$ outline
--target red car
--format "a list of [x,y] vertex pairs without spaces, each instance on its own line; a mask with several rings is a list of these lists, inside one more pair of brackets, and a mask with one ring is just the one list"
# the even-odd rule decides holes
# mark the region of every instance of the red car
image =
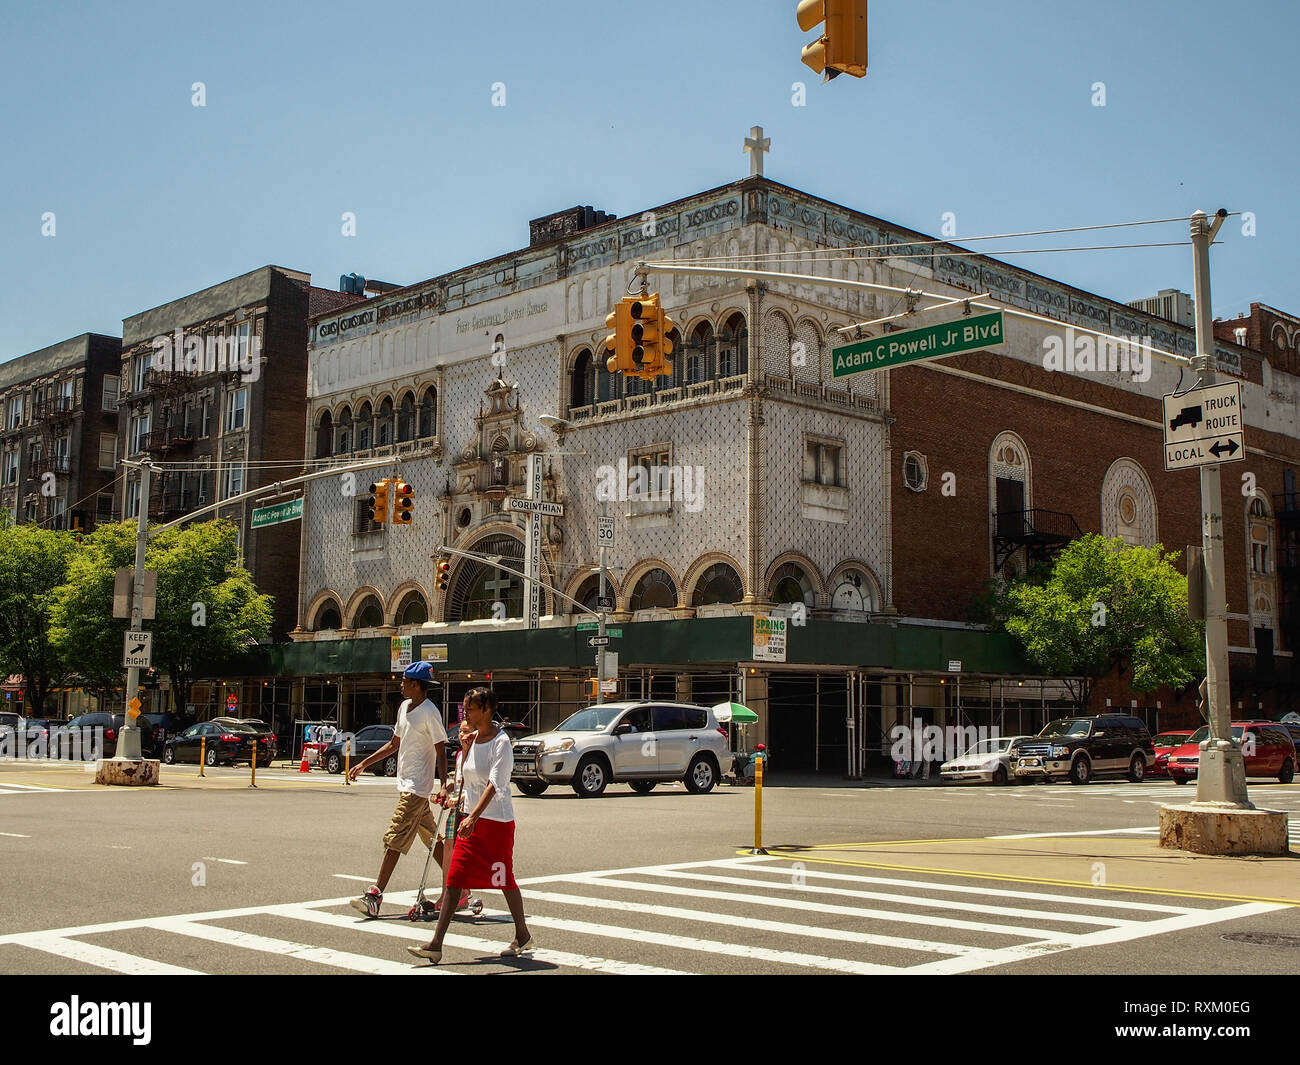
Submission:
[[1153,737],[1152,742],[1156,755],[1152,765],[1146,771],[1146,777],[1168,776],[1167,763],[1174,750],[1188,743],[1193,730],[1169,730]]
[[[1231,722],[1232,739],[1243,748],[1246,777],[1276,777],[1282,784],[1289,784],[1294,776],[1297,757],[1295,744],[1285,726],[1269,721]],[[1171,752],[1167,762],[1167,772],[1177,785],[1196,778],[1199,759],[1199,743],[1208,737],[1208,726],[1203,726],[1190,736],[1185,744]]]

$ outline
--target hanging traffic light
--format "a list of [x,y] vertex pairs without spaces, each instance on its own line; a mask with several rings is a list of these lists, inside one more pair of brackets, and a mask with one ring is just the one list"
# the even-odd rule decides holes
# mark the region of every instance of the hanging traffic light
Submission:
[[607,353],[606,367],[609,373],[630,372],[636,367],[633,361],[632,320],[634,306],[639,314],[640,302],[630,297],[621,300],[606,320],[607,328],[614,330],[606,338],[604,346]]
[[445,558],[439,558],[436,564],[436,579],[435,583],[437,591],[443,591],[447,589],[449,582],[449,578],[450,562]]
[[800,30],[808,31],[824,21],[824,32],[817,40],[803,48],[801,61],[815,72],[824,73],[826,82],[845,72],[856,77],[864,77],[867,69],[867,0],[803,0],[798,6],[796,17]]
[[390,479],[384,479],[378,482],[370,484],[370,491],[371,495],[367,501],[371,511],[371,521],[377,524],[389,523],[390,488]]
[[659,293],[654,293],[640,300],[640,321],[634,322],[632,329],[633,340],[640,345],[642,352],[640,371],[636,376],[651,380],[658,376],[670,376],[672,372],[671,357],[674,347],[669,335],[676,327],[661,306]]
[[409,483],[398,480],[394,486],[395,495],[392,524],[410,525],[412,519],[413,503],[413,488]]

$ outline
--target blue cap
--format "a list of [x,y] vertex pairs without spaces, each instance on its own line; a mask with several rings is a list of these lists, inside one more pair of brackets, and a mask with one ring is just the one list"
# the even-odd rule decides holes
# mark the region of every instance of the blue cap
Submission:
[[406,667],[403,673],[403,678],[417,680],[429,683],[435,682],[431,664],[425,660],[412,663]]

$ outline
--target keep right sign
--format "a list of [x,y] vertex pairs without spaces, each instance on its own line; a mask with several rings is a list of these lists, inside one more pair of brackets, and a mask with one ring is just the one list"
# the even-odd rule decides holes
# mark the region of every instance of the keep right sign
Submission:
[[1165,469],[1170,471],[1244,459],[1244,420],[1241,399],[1241,386],[1238,381],[1225,384],[1217,384],[1178,395],[1165,395],[1163,400]]

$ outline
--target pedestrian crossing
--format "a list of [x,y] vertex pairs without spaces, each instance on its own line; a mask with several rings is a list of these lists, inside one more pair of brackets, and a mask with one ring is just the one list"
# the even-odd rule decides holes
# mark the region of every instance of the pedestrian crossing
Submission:
[[1288,908],[1278,903],[1218,900],[1050,885],[1002,886],[1008,882],[931,872],[864,868],[770,855],[572,873],[521,880],[530,928],[541,948],[523,958],[500,958],[514,927],[496,894],[481,892],[488,906],[480,916],[458,915],[445,941],[442,965],[413,964],[403,947],[429,940],[433,926],[404,919],[414,893],[390,893],[384,905],[392,919],[361,920],[341,898],[238,908],[0,935],[0,972],[49,971],[171,975],[223,972],[309,971],[428,976],[517,971],[653,975],[708,973],[828,973],[910,975],[975,972],[1022,961],[1175,932]]
[[0,795],[11,794],[54,793],[65,793],[71,789],[49,786],[23,784],[6,782],[0,784]]

